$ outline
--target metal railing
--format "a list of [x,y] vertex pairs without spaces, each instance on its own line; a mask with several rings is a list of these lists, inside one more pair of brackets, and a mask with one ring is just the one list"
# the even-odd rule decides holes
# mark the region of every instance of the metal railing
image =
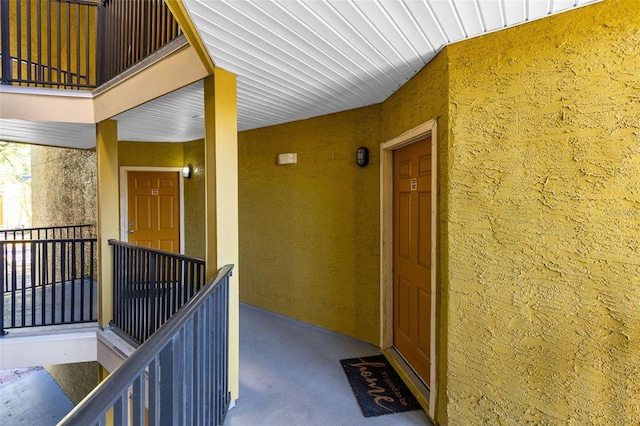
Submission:
[[150,336],[182,306],[194,296],[205,284],[205,261],[177,254],[135,245],[114,240],[109,240],[109,244],[113,247],[113,318],[112,325],[137,342],[142,343]]
[[121,0],[104,0],[99,12],[98,50],[99,58],[98,85],[105,83],[158,50],[162,47],[178,37],[182,32],[173,16],[163,0],[145,0],[141,1]]
[[1,46],[2,84],[12,84],[24,86],[80,89],[96,87],[96,37],[97,2],[84,0],[0,0],[0,19],[2,42]]
[[227,265],[192,299],[172,317],[119,367],[96,388],[58,424],[65,426],[106,425],[107,412],[113,410],[113,424],[154,425],[222,425],[228,410],[230,399],[228,388],[228,332],[229,280],[233,266]]
[[90,322],[97,320],[97,292],[95,276],[95,263],[96,239],[76,238],[78,239],[41,239],[0,241],[0,251],[3,255],[3,259],[0,263],[0,287],[3,291],[0,301],[0,334],[5,334],[5,328],[12,328]]
[[96,238],[96,232],[95,225],[84,224],[82,225],[56,226],[48,227],[19,228],[15,229],[0,230],[0,241],[13,240],[46,239],[44,240],[63,239],[92,238]]
[[0,0],[0,83],[22,86],[73,89],[92,89],[117,76],[181,35],[182,31],[163,0]]

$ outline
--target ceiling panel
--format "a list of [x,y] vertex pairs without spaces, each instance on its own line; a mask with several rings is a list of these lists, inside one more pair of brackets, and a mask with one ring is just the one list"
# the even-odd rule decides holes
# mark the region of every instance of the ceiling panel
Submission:
[[165,95],[126,112],[120,114],[112,118],[118,122],[118,139],[125,141],[138,141],[165,142],[188,141],[204,138],[204,123],[203,114],[204,110],[203,89],[203,82],[197,82],[177,91]]
[[475,1],[471,1],[468,6],[458,3],[452,3],[453,8],[459,19],[464,30],[465,37],[471,37],[479,35],[486,31],[479,9],[479,4]]
[[[428,6],[432,11],[440,28],[444,32],[447,43],[451,43],[466,38],[462,24],[456,12],[452,2],[444,0],[425,0]],[[470,8],[475,6],[473,2],[465,2],[467,6],[463,6],[462,2],[457,6]]]
[[[447,44],[537,19],[600,0],[288,0],[182,0],[215,65],[237,74],[238,130],[244,130],[273,125],[379,103],[386,99],[410,79]],[[120,139],[135,141],[184,141],[202,138],[204,134],[202,83],[197,83],[116,116]],[[94,145],[94,130],[81,125],[48,123],[25,123],[3,120],[0,139],[83,147]]]
[[95,146],[96,128],[94,124],[29,121],[10,119],[0,119],[0,140],[14,142],[19,142],[60,147],[79,148],[91,148]]
[[510,0],[499,0],[499,1],[504,12],[505,22],[505,26],[512,26],[521,23],[525,22],[527,18],[527,0],[518,0],[514,1]]
[[552,0],[538,0],[536,1],[528,1],[525,14],[525,19],[530,20],[538,19],[550,14]]
[[560,12],[567,9],[573,7],[576,2],[575,0],[553,0],[552,4],[551,5],[551,12],[554,13]]
[[478,7],[484,28],[488,31],[494,31],[506,26],[505,14],[502,0],[478,0]]
[[[416,16],[414,15],[406,2],[396,1],[387,1],[380,4],[387,14],[389,14],[391,20],[402,23],[398,29],[403,35],[407,43],[411,44],[414,51],[422,58],[422,62],[429,62],[424,58],[430,58],[437,50],[433,44],[433,40],[425,34]],[[420,15],[420,21],[424,20]]]
[[213,2],[206,0],[184,0],[189,13],[216,65],[238,75],[238,98],[239,130],[272,125],[382,102],[418,72],[446,44],[543,17],[590,1],[586,0],[401,0],[333,1],[302,0],[290,1],[223,0]]

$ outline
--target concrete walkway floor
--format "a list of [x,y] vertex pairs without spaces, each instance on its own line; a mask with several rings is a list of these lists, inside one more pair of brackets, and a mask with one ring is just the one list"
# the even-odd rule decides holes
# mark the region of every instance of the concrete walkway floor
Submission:
[[0,425],[7,426],[52,426],[61,420],[74,406],[72,402],[45,369],[41,367],[4,370],[0,371]]
[[[368,418],[364,417],[340,364],[341,359],[380,354],[375,346],[246,305],[240,305],[240,395],[235,406],[229,411],[224,426],[426,426],[432,425],[425,413],[420,410]],[[0,426],[53,426],[73,408],[73,404],[43,367],[0,371]]]
[[375,346],[245,305],[240,306],[240,388],[237,403],[228,413],[224,426],[370,426],[431,425],[430,420],[422,410],[364,418],[340,363],[342,359],[380,354]]

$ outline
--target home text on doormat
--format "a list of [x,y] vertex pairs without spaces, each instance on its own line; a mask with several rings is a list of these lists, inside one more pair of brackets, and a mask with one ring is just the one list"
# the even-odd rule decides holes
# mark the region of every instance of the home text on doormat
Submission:
[[369,417],[421,409],[420,405],[396,372],[383,355],[356,358],[340,360],[344,370],[364,416]]

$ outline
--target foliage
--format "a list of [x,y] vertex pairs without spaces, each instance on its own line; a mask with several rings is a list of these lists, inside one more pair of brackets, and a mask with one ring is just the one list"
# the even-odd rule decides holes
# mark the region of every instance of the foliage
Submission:
[[0,228],[30,225],[31,220],[31,148],[29,145],[0,141]]
[[16,143],[4,142],[0,142],[0,184],[14,182],[18,183],[22,182],[30,176],[30,146]]

